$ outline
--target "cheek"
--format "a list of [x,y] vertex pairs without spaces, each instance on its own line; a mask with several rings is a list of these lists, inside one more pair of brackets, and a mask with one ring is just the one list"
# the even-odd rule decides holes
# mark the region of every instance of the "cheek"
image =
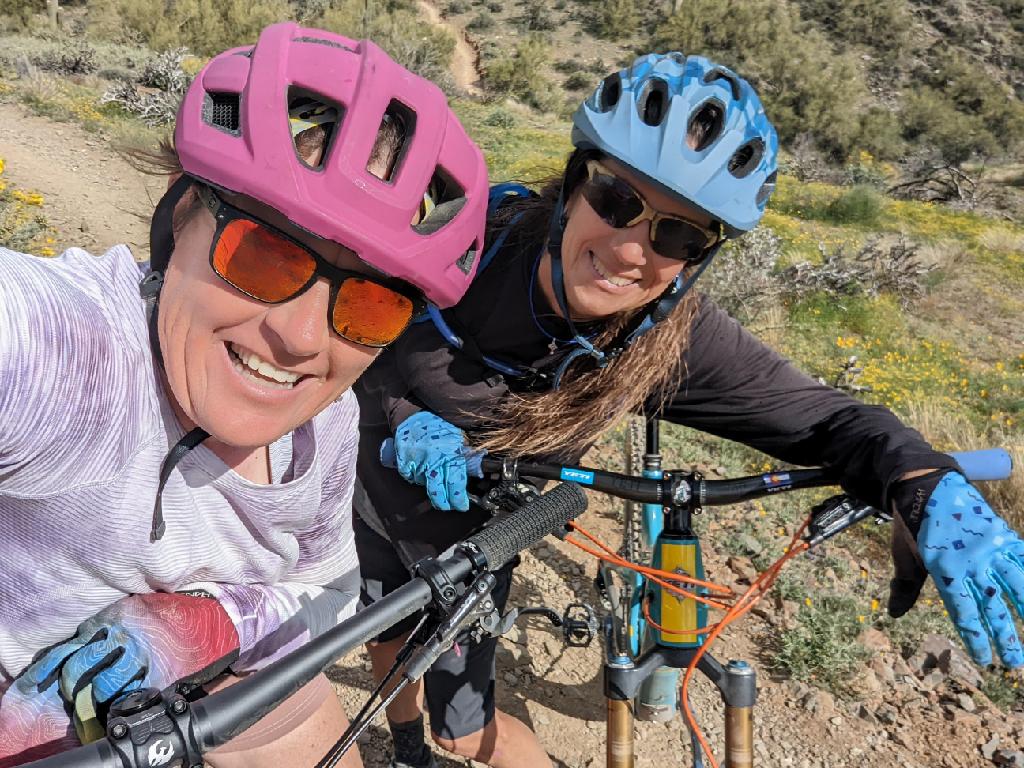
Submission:
[[354,384],[356,380],[376,358],[382,350],[363,346],[355,344],[339,337],[334,337],[331,342],[331,379],[332,387],[339,394]]

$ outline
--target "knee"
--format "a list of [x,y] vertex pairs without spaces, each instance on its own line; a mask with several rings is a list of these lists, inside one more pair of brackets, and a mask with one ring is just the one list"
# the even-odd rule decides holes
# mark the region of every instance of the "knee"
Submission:
[[433,741],[440,747],[448,752],[464,758],[478,759],[486,755],[481,754],[484,744],[484,729],[467,735],[451,738],[440,735],[434,732],[431,733]]

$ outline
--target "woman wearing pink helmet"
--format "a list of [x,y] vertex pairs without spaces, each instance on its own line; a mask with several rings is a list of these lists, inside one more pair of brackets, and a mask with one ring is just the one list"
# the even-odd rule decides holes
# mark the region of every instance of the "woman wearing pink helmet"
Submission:
[[[268,663],[354,611],[359,582],[350,526],[358,416],[350,386],[382,348],[399,337],[425,299],[449,307],[461,297],[475,272],[485,213],[488,182],[481,152],[466,136],[437,87],[401,68],[372,44],[290,24],[265,29],[256,45],[219,54],[197,75],[178,113],[174,144],[153,157],[172,180],[153,217],[148,270],[122,245],[97,258],[75,248],[50,261],[0,250],[0,559],[0,766],[16,765],[69,747],[93,732],[113,701],[128,691],[187,680],[210,688]],[[323,675],[266,720],[208,757],[213,766],[312,765],[332,745],[346,718]]]

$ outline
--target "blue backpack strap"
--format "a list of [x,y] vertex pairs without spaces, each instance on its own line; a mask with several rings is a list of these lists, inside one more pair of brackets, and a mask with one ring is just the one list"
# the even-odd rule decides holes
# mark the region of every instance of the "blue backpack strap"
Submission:
[[[488,217],[493,216],[508,197],[528,197],[531,193],[529,189],[523,185],[513,182],[505,182],[492,186],[489,191],[488,204]],[[478,273],[486,268],[504,244],[510,231],[520,218],[522,214],[517,214],[499,234],[483,256],[478,269]]]

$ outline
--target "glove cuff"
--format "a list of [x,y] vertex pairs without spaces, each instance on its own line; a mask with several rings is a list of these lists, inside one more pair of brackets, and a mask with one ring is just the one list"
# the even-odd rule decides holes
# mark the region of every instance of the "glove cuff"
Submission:
[[954,470],[944,468],[934,470],[921,475],[894,483],[888,495],[897,512],[903,520],[915,541],[920,530],[926,504],[942,478]]

